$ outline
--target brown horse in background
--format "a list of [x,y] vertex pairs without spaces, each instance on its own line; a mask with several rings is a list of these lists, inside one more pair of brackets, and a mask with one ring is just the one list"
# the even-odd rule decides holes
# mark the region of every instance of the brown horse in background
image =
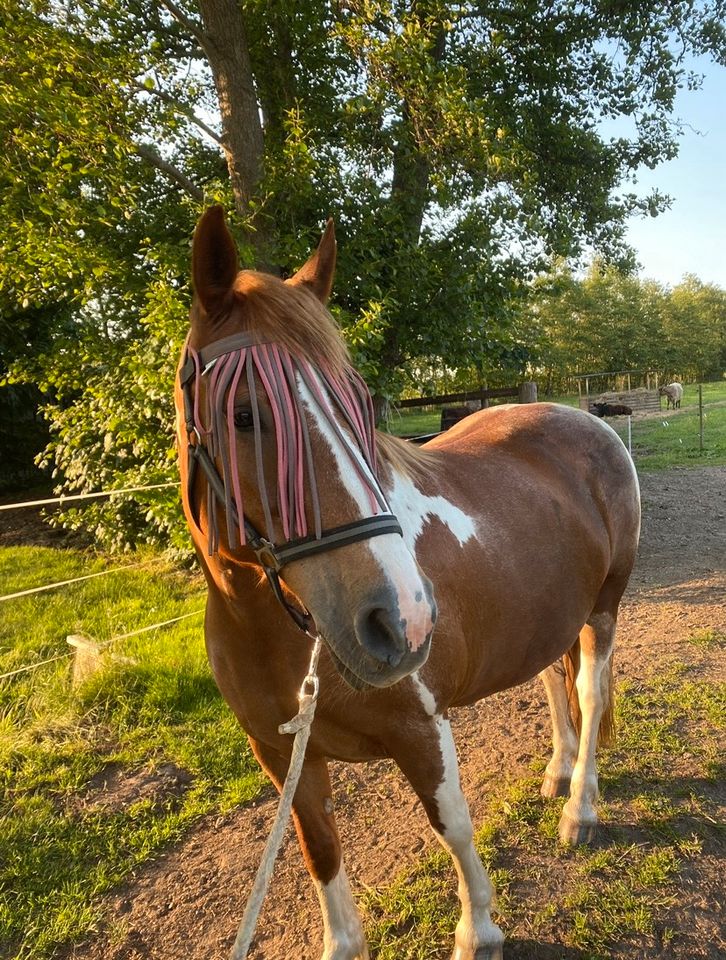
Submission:
[[[629,455],[611,428],[584,412],[552,404],[495,407],[472,416],[420,449],[370,429],[370,399],[351,369],[341,336],[325,306],[333,283],[336,247],[331,223],[310,261],[288,281],[251,271],[238,272],[237,256],[220,208],[211,208],[197,226],[193,249],[194,305],[176,396],[184,509],[209,588],[205,628],[209,659],[219,688],[247,732],[256,757],[279,788],[286,775],[292,741],[277,728],[297,712],[296,694],[307,669],[312,641],[296,627],[266,582],[242,519],[274,544],[323,542],[327,530],[344,530],[377,516],[375,533],[286,562],[282,598],[296,610],[304,604],[325,642],[320,664],[320,698],[293,811],[298,837],[322,907],[325,960],[353,960],[368,957],[363,929],[347,882],[333,810],[327,760],[361,761],[391,756],[411,782],[438,838],[454,859],[462,908],[453,955],[458,960],[501,958],[503,935],[491,918],[492,887],[474,846],[469,811],[462,791],[447,710],[542,675],[552,713],[554,750],[541,787],[545,796],[569,795],[559,824],[562,841],[585,842],[595,834],[598,787],[594,753],[600,727],[610,724],[613,644],[618,607],[635,559],[640,519],[638,484]],[[206,473],[188,474],[194,447],[204,447],[220,478],[215,497]],[[579,732],[571,719],[570,695],[579,700]],[[569,687],[567,663],[579,666]],[[403,534],[385,530],[396,517]]]

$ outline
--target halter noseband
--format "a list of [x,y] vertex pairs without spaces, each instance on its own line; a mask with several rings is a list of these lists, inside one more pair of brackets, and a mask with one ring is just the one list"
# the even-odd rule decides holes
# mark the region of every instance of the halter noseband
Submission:
[[313,535],[291,539],[278,546],[259,533],[241,510],[241,518],[235,504],[227,494],[224,481],[213,459],[206,448],[196,422],[192,383],[210,370],[217,360],[236,351],[263,345],[252,333],[242,333],[225,337],[198,351],[196,358],[187,349],[178,375],[183,398],[188,457],[187,488],[189,508],[195,523],[199,525],[198,515],[194,505],[194,485],[198,468],[200,468],[217,503],[232,512],[235,525],[239,528],[241,519],[246,543],[255,554],[277,599],[300,629],[309,633],[313,618],[307,610],[301,611],[285,598],[279,578],[280,569],[291,562],[377,536],[394,533],[402,535],[400,524],[392,513],[372,515]]

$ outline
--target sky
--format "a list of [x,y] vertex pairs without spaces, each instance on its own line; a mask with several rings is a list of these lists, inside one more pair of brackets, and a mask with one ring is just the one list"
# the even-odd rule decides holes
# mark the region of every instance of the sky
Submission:
[[683,134],[678,158],[638,174],[636,191],[647,193],[655,187],[672,197],[673,202],[669,210],[657,217],[631,219],[627,235],[628,242],[634,247],[642,267],[641,276],[672,285],[679,283],[685,273],[693,273],[705,282],[716,284],[726,289],[726,68],[701,60],[697,65],[706,77],[699,91],[680,91],[676,103],[676,115],[690,127]]

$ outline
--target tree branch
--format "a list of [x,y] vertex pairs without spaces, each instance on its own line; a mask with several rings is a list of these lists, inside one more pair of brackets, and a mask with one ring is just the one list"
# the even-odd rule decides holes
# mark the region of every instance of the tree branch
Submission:
[[135,82],[133,87],[140,92],[155,95],[171,106],[178,112],[187,117],[192,123],[198,127],[213,141],[221,147],[225,147],[221,136],[194,114],[192,109],[181,103],[169,94],[162,90],[156,87],[147,87],[141,83]]
[[139,156],[164,174],[169,179],[178,185],[195,200],[203,203],[204,193],[202,189],[191,181],[186,175],[171,163],[166,160],[151,147],[145,144],[134,144],[136,152]]
[[191,19],[171,0],[157,0],[157,2],[167,9],[172,15],[184,28],[189,33],[194,37],[199,45],[208,56],[211,51],[211,45],[209,39],[204,32],[201,24]]

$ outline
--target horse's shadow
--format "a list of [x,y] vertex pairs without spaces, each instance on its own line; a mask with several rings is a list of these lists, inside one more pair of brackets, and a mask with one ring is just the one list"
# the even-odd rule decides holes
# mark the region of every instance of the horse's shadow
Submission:
[[593,954],[579,948],[560,944],[539,942],[527,939],[507,938],[504,949],[507,960],[589,960]]
[[701,605],[713,605],[715,588],[708,578],[713,577],[714,567],[702,569],[698,576],[680,580],[676,578],[666,584],[648,588],[641,586],[637,594],[637,603],[658,605],[663,603],[666,599],[670,602],[676,602],[692,606]]

